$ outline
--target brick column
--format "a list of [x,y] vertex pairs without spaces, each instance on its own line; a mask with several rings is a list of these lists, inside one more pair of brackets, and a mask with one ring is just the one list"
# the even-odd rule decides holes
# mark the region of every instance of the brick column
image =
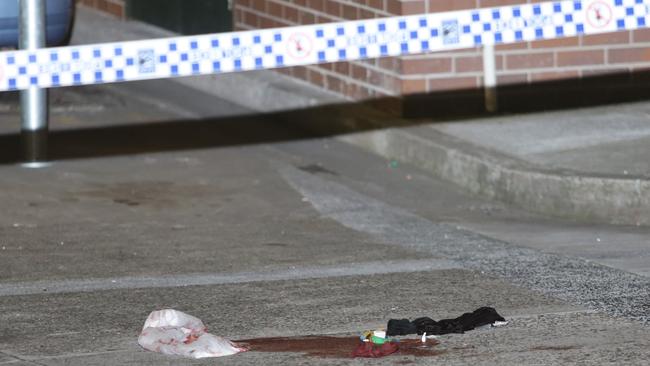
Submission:
[[[442,52],[400,57],[393,57],[351,62],[341,62],[314,66],[287,68],[279,71],[356,100],[378,96],[397,95],[448,90],[480,88],[482,83],[482,58],[480,49],[473,48],[449,52]],[[544,41],[497,46],[497,79],[499,85],[535,83],[541,81],[577,78],[609,73],[631,73],[650,68],[650,30],[638,30]],[[243,30],[361,19],[507,5],[544,2],[537,0],[291,0],[234,0],[234,22],[236,29]]]

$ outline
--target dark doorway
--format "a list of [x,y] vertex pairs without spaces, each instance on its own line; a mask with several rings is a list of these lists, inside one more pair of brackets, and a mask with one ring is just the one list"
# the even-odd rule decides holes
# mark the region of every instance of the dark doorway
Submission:
[[178,33],[189,35],[194,34],[224,32],[232,31],[232,14],[228,0],[128,0],[127,11],[129,17],[147,22]]

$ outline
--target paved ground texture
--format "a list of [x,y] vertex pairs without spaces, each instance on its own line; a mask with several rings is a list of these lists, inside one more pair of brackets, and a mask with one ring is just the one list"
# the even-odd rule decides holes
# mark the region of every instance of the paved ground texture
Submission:
[[[315,138],[283,125],[281,116],[253,115],[234,117],[228,115],[246,113],[246,107],[223,108],[225,102],[199,103],[206,96],[183,90],[191,99],[184,105],[161,84],[153,81],[116,90],[112,87],[94,89],[97,100],[124,100],[110,115],[76,110],[52,118],[54,152],[60,159],[46,169],[26,169],[9,161],[1,166],[0,263],[0,365],[214,364],[214,360],[193,361],[144,352],[135,341],[148,312],[162,308],[175,308],[200,317],[214,333],[234,340],[271,337],[354,336],[363,330],[383,327],[389,318],[453,317],[481,306],[493,306],[510,321],[509,326],[440,337],[436,356],[397,355],[379,360],[311,356],[300,347],[272,352],[250,352],[217,360],[221,364],[482,364],[644,364],[649,356],[650,338],[647,325],[650,300],[647,262],[636,260],[647,253],[647,229],[577,224],[550,220],[506,205],[471,196],[408,165],[378,157],[332,138]],[[4,154],[16,139],[14,123],[3,124]],[[60,92],[60,102],[83,94],[83,88]],[[10,100],[3,114],[8,122],[16,117]]]
[[[377,156],[335,138],[318,138],[285,122],[297,119],[289,114],[253,115],[251,106],[242,106],[170,81],[147,82],[53,90],[52,94],[51,166],[36,170],[19,166],[18,113],[15,94],[1,94],[0,109],[0,365],[239,365],[262,364],[315,365],[363,364],[538,365],[647,365],[650,358],[650,229],[646,226],[618,226],[552,219],[476,195],[391,156]],[[334,356],[303,347],[309,336],[354,337],[364,330],[384,327],[389,318],[454,317],[482,306],[492,306],[510,322],[507,326],[442,336],[428,355],[407,352],[376,360],[349,359],[354,344],[339,343]],[[142,351],[136,339],[149,312],[171,307],[199,317],[214,334],[237,340],[289,337],[272,352],[253,351],[216,360],[189,360]],[[529,159],[549,159],[569,146],[549,128],[540,149],[518,146]],[[626,127],[644,129],[637,121],[644,106],[608,106],[609,115],[632,116]],[[438,132],[471,140],[472,121],[463,127],[439,126]],[[555,113],[507,117],[534,125],[549,120],[562,120]],[[604,112],[597,109],[561,112],[579,122]],[[631,141],[622,128],[601,146],[611,146]],[[501,134],[515,142],[518,127],[510,124]],[[629,174],[645,175],[645,166],[629,167]],[[319,117],[316,109],[298,114],[306,119]],[[326,349],[330,338],[315,338]],[[566,130],[560,121],[555,123],[555,131]]]

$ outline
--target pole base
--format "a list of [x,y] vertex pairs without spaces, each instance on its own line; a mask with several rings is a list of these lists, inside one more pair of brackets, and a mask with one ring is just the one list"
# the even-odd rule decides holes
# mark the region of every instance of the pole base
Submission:
[[484,94],[485,108],[487,112],[492,113],[496,113],[498,110],[498,102],[497,91],[495,87],[485,87],[484,90]]
[[21,136],[23,148],[23,154],[24,162],[23,166],[36,167],[40,167],[48,165],[47,160],[47,145],[48,129],[40,129],[38,130],[21,130]]

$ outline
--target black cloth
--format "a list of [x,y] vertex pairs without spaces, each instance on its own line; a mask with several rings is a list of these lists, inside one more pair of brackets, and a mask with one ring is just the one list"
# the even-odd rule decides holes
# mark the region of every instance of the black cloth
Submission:
[[387,326],[387,335],[391,336],[402,335],[414,334],[418,331],[416,325],[407,319],[390,319]]
[[454,319],[445,319],[437,321],[427,317],[418,318],[410,322],[406,319],[390,319],[387,326],[387,335],[391,336],[413,334],[421,335],[426,332],[427,334],[438,335],[453,333],[463,333],[481,326],[493,323],[497,321],[505,321],[505,319],[497,313],[495,309],[490,307],[481,307],[473,312],[464,314]]

